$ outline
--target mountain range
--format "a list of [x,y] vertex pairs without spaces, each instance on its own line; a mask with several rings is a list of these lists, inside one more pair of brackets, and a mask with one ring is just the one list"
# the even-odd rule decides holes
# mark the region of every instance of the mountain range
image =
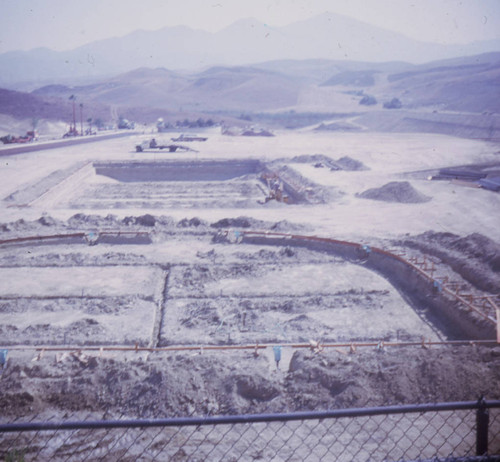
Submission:
[[83,109],[83,120],[92,119],[115,125],[120,115],[141,124],[154,124],[160,116],[167,122],[208,120],[233,125],[245,125],[250,122],[272,127],[296,128],[314,125],[328,130],[353,131],[363,130],[428,132],[487,139],[498,139],[500,126],[500,53],[488,53],[480,55],[443,60],[418,65],[399,62],[379,63],[325,60],[282,60],[257,63],[251,66],[217,66],[198,72],[177,72],[163,68],[141,68],[84,85],[53,84],[42,86],[28,93],[0,88],[0,132],[19,131],[21,120],[27,128],[37,121],[53,121],[68,126],[72,116],[71,96],[76,96],[78,119],[81,105]]
[[12,89],[32,89],[48,83],[86,82],[127,72],[141,67],[196,71],[205,70],[214,66],[240,66],[278,60],[297,60],[314,59],[343,61],[386,62],[402,61],[412,63],[421,63],[500,50],[500,41],[496,40],[462,45],[446,45],[416,41],[400,34],[382,29],[347,17],[330,13],[324,14],[282,27],[271,27],[252,18],[241,20],[216,33],[196,30],[183,26],[169,27],[154,31],[139,30],[122,37],[96,41],[72,50],[59,52],[43,48],[26,51],[13,51],[0,54],[0,86]]
[[393,98],[399,98],[406,108],[475,112],[500,112],[499,92],[500,72],[500,53],[490,53],[475,56],[416,65],[401,63],[372,63],[319,60],[294,61],[290,60],[272,61],[251,66],[213,67],[201,72],[189,73],[179,73],[163,68],[142,68],[91,84],[78,86],[50,85],[41,87],[31,92],[31,97],[43,98],[47,101],[66,100],[73,95],[87,106],[114,106],[122,108],[153,108],[171,112],[216,112],[231,111],[240,113],[265,111],[328,112],[356,112],[372,109],[359,105],[363,96],[372,96],[376,101],[374,108]]

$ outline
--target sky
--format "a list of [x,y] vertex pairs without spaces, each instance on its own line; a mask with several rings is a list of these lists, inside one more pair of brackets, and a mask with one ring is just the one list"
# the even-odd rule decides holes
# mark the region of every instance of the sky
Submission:
[[168,26],[184,25],[192,28],[215,32],[226,27],[239,19],[253,17],[270,26],[281,26],[312,17],[326,11],[351,17],[373,25],[404,34],[418,40],[445,44],[462,43],[500,38],[500,0],[240,0],[0,0],[0,53],[15,50],[28,50],[40,47],[46,47],[58,51],[72,49],[90,42],[107,38],[125,35],[137,29],[155,30]]

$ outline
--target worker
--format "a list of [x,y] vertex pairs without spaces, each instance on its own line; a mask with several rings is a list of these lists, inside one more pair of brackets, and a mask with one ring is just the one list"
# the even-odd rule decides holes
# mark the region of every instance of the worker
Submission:
[[150,143],[149,147],[151,148],[155,148],[157,147],[157,143],[154,137],[150,142]]

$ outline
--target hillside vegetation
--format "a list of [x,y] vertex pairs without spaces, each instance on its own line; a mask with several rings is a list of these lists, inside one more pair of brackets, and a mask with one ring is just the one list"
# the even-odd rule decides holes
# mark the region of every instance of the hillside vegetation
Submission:
[[[29,93],[0,90],[0,113],[19,118],[37,118],[69,121],[71,117],[70,95],[75,95],[79,104],[85,108],[85,117],[98,118],[111,122],[118,114],[141,123],[153,123],[159,116],[171,120],[202,117],[243,119],[248,122],[265,122],[273,126],[292,128],[325,122],[332,119],[342,119],[343,123],[324,124],[323,128],[338,130],[376,130],[419,131],[488,138],[496,136],[500,103],[498,98],[500,75],[500,52],[417,65],[394,62],[383,63],[347,62],[322,60],[286,61],[268,62],[251,66],[215,67],[196,73],[181,73],[162,68],[141,68],[86,85],[69,86],[57,83],[40,87]],[[461,129],[470,125],[474,130]]]

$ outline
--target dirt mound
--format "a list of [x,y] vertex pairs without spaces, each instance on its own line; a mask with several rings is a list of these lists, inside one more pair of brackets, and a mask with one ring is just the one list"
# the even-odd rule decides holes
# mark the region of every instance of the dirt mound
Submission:
[[66,221],[57,220],[48,215],[42,215],[39,219],[30,221],[21,219],[15,222],[5,223],[0,223],[0,232],[6,240],[12,236],[22,236],[41,235],[49,233],[53,234],[78,231],[109,229],[118,231],[134,229],[148,231],[154,228],[156,232],[166,231],[171,232],[178,232],[175,228],[198,228],[209,233],[209,227],[218,229],[225,228],[242,228],[267,229],[284,232],[310,229],[309,227],[284,220],[277,222],[268,222],[248,217],[224,218],[211,224],[197,217],[187,218],[177,221],[170,217],[164,216],[157,216],[148,214],[137,216],[127,216],[122,219],[110,214],[106,216],[79,213],[72,216]]
[[[214,223],[210,224],[210,227],[218,229],[231,228],[237,228],[258,230],[271,230],[277,232],[284,232],[282,233],[300,231],[304,232],[311,229],[308,225],[298,224],[284,220],[277,222],[268,222],[247,217],[238,217],[236,218],[224,218]],[[269,204],[275,203],[285,207],[287,205],[274,201],[270,201]],[[224,242],[223,238],[222,242]]]
[[[333,170],[357,171],[366,170],[370,170],[363,163],[348,156],[344,156],[337,160],[335,160],[322,154],[314,154],[310,155],[302,155],[293,157],[290,161],[294,163],[311,163],[317,166],[328,167]],[[275,162],[282,162],[285,160],[282,159]]]
[[131,223],[136,224],[141,226],[154,227],[156,223],[156,221],[155,217],[149,214],[148,214],[136,217],[126,217],[128,218],[132,218],[132,219]]
[[436,256],[445,262],[455,271],[478,288],[493,293],[500,293],[500,280],[498,276],[500,269],[500,245],[494,241],[478,233],[474,233],[464,238],[451,233],[429,232],[404,240],[402,244],[409,247],[416,248],[428,254]]
[[116,227],[120,225],[121,221],[115,215],[109,214],[105,217],[98,215],[89,215],[82,213],[77,213],[68,219],[68,225],[73,228],[81,228],[85,229],[92,228],[98,228],[103,226]]
[[[304,155],[296,156],[289,160],[294,163],[315,163],[319,162],[326,163],[334,162],[333,159],[322,154],[316,154],[308,155],[310,154],[306,154]],[[279,161],[285,161],[288,159],[281,159]]]
[[407,203],[422,203],[430,201],[431,198],[418,192],[409,182],[405,181],[403,182],[390,182],[379,188],[372,188],[356,195],[358,197],[388,202]]
[[363,163],[359,161],[348,156],[344,156],[336,161],[335,163],[343,170],[350,171],[357,171],[370,170]]
[[[496,364],[500,364],[500,349],[471,350],[461,346],[457,350],[436,348],[431,350],[415,349],[395,350],[377,350],[363,351],[353,355],[343,355],[336,353],[317,355],[302,351],[294,353],[290,366],[290,372],[287,378],[287,393],[296,394],[302,409],[322,409],[328,406],[339,407],[350,407],[399,404],[409,404],[421,402],[475,400],[484,392],[488,396],[499,393],[481,379],[483,372],[496,384],[500,378],[500,372],[490,369]],[[476,370],[474,364],[474,357],[478,361]]]
[[321,123],[319,126],[314,129],[317,131],[328,131],[357,132],[362,131],[363,128],[359,125],[353,124],[347,121],[341,121],[328,124]]
[[500,382],[500,348],[454,346],[453,348],[437,347],[430,349],[411,348],[399,349],[363,349],[352,355],[346,352],[326,350],[320,354],[296,350],[289,365],[281,365],[281,371],[275,371],[264,354],[255,357],[252,352],[232,352],[191,355],[186,353],[152,355],[148,359],[139,357],[126,360],[109,357],[87,356],[79,352],[54,355],[48,354],[38,361],[32,362],[28,352],[25,357],[11,358],[3,374],[0,401],[4,416],[25,416],[43,413],[54,416],[69,412],[107,412],[107,416],[154,417],[297,411],[429,402],[475,400],[481,395],[491,399],[500,399],[500,389],[494,385]]
[[198,218],[198,217],[194,217],[190,219],[185,218],[181,220],[177,223],[177,227],[181,228],[194,227],[198,227],[202,226],[203,227],[209,225],[205,221]]
[[282,220],[273,224],[270,228],[272,230],[278,232],[305,231],[309,229],[313,228],[305,225],[292,223],[286,220]]
[[210,224],[211,227],[216,228],[260,228],[260,229],[269,227],[269,224],[263,221],[254,219],[249,217],[237,217],[235,218],[224,218],[214,223]]

